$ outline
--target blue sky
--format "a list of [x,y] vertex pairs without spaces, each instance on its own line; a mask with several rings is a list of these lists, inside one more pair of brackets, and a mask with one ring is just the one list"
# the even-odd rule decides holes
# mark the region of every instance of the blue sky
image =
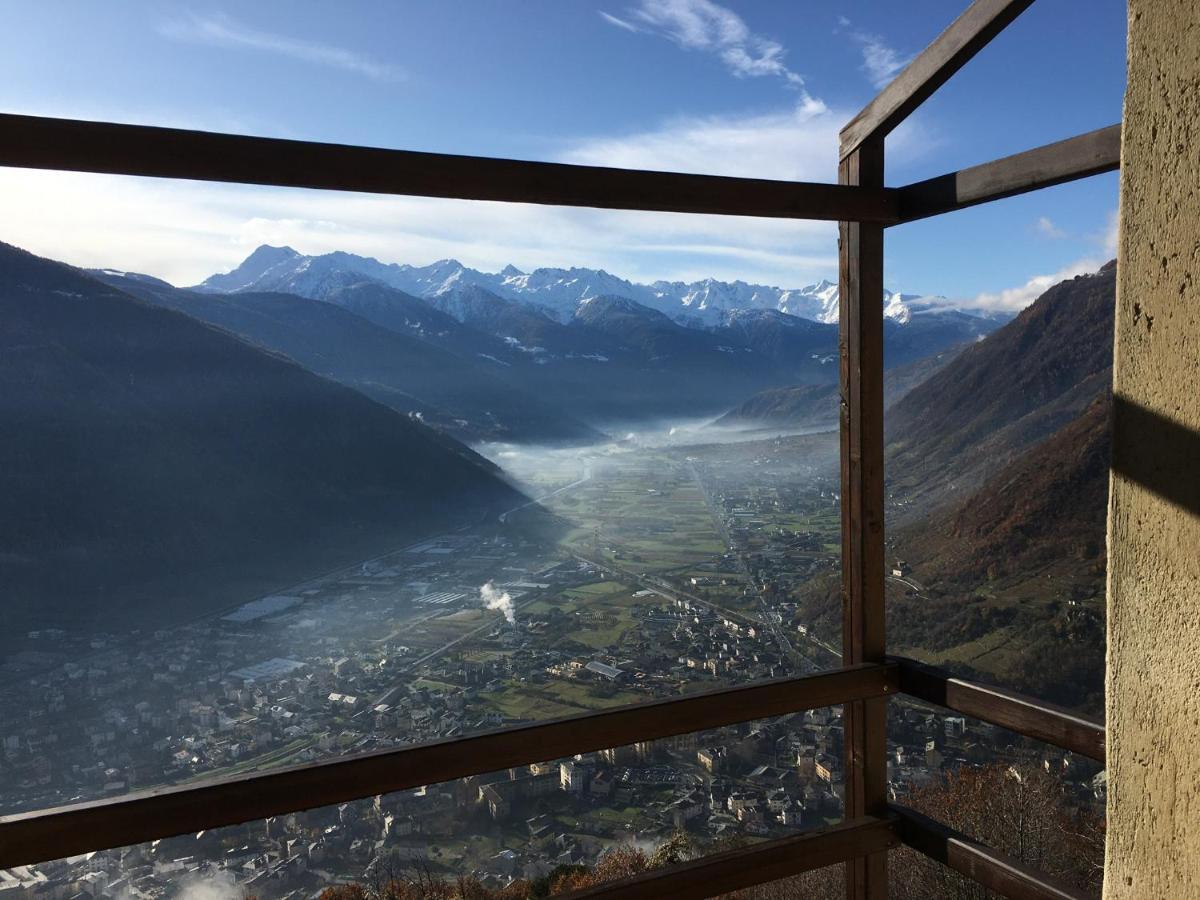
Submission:
[[[709,0],[478,0],[471,2],[184,4],[162,3],[84,4],[50,1],[10,6],[0,41],[0,110],[146,123],[412,149],[811,180],[835,179],[836,132],[900,67],[964,8],[965,0],[754,2],[718,4]],[[75,263],[139,269],[185,284],[233,265],[259,242],[286,242],[305,252],[345,249],[418,265],[449,255],[480,267],[587,264],[638,280],[714,276],[795,286],[836,275],[836,244],[832,225],[382,197],[0,170],[0,239]],[[1117,0],[1040,0],[889,140],[889,184],[906,183],[1119,121],[1124,83],[1125,4]],[[1018,306],[1042,280],[1094,266],[1111,256],[1117,179],[1112,174],[887,232],[889,287]]]

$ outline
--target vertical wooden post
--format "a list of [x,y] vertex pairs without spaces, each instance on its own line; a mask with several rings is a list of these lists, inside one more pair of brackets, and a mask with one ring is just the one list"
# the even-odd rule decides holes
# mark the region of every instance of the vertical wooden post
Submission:
[[[883,230],[879,225],[839,222],[840,307],[843,666],[883,660],[885,652],[883,522]],[[886,814],[887,794],[886,698],[845,704],[845,817]],[[877,853],[846,863],[847,896],[853,900],[885,900],[887,893],[886,853]],[[840,163],[839,180],[842,184],[882,187],[884,176],[883,138],[867,139]]]

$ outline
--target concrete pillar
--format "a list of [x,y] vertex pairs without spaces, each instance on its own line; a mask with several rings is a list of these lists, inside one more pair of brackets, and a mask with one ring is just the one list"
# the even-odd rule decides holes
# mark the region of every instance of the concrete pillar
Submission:
[[1123,135],[1114,372],[1113,470],[1108,527],[1108,646],[1107,697],[1109,790],[1105,898],[1200,898],[1200,7],[1195,0],[1130,0],[1128,66]]

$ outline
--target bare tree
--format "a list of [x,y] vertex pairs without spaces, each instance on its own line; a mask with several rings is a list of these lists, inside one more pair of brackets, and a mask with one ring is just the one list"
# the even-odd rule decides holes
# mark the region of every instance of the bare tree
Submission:
[[[961,769],[914,793],[908,802],[912,807],[1028,865],[1073,884],[1099,892],[1102,881],[1104,826],[1102,817],[1069,801],[1062,783],[1036,768],[1000,765]],[[914,851],[905,849],[893,852],[889,860],[891,873],[889,894],[895,900],[926,900],[943,897],[949,900],[989,900],[997,895]]]

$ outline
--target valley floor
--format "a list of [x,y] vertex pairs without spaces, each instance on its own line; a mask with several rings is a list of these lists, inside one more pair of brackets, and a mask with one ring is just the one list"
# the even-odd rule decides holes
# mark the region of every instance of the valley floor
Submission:
[[[612,448],[534,457],[509,468],[538,502],[518,505],[494,521],[425,539],[175,627],[125,635],[46,632],[10,661],[0,696],[0,735],[20,735],[4,743],[4,809],[12,811],[220,775],[225,776],[670,696],[691,690],[837,666],[836,644],[804,592],[837,576],[840,563],[838,485],[831,473],[837,435],[821,434],[728,444]],[[662,841],[678,827],[681,802],[701,817],[691,825],[704,840],[765,837],[831,820],[839,815],[839,709],[695,735],[589,756],[587,791],[567,789],[558,761],[486,791],[488,777],[354,805],[353,821],[319,812],[290,818],[274,831],[298,839],[317,832],[366,834],[386,817],[386,846],[438,874],[498,873],[510,853],[528,873],[558,855],[529,833],[542,820],[578,861],[594,861],[605,848],[627,841]],[[1038,762],[1041,750],[975,722],[946,729],[927,709],[896,702],[889,733],[896,752],[938,741],[937,755],[913,754],[891,774],[900,792],[928,782],[960,758]],[[942,659],[1004,669],[1022,635],[1014,625],[947,648]],[[354,842],[328,842],[319,869],[331,881],[363,877]],[[216,856],[261,839],[245,829],[227,829],[207,837],[199,852]],[[784,777],[796,813],[767,813],[770,777]],[[924,585],[917,574],[890,582],[892,595],[919,603]],[[755,816],[733,815],[722,796],[757,798]],[[1070,773],[1074,793],[1088,798],[1094,772],[1082,767]],[[282,883],[319,887],[314,869]],[[503,600],[485,609],[480,590],[489,583]],[[78,649],[68,663],[40,645]],[[704,763],[708,747],[719,747],[729,762]]]

